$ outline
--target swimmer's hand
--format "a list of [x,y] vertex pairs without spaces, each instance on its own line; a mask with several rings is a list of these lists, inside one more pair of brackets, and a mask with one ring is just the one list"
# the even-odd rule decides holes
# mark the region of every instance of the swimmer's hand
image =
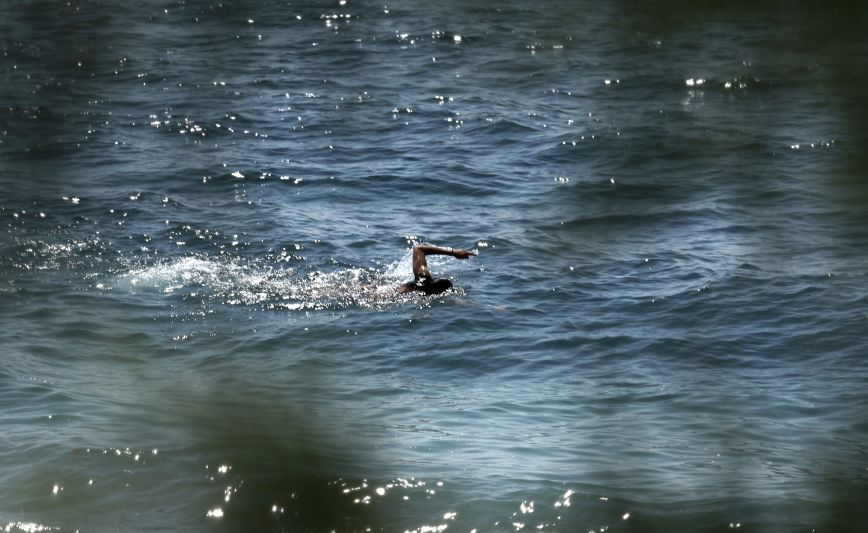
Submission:
[[460,259],[466,259],[472,256],[476,256],[477,253],[470,251],[462,249],[453,249],[453,257]]

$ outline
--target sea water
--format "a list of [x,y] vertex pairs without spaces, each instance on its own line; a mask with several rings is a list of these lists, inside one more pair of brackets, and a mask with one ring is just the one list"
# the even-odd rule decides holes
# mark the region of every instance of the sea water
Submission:
[[[0,9],[0,527],[12,531],[865,531],[868,494],[868,103],[868,14],[859,2],[382,2],[5,0]],[[419,241],[477,251],[468,261],[432,255],[431,270],[454,281],[456,289],[436,297],[396,294],[394,288],[411,277],[410,248]]]

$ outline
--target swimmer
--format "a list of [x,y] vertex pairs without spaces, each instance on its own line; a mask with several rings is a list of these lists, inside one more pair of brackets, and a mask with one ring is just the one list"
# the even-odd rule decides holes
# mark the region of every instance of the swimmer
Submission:
[[418,244],[413,246],[413,266],[414,280],[401,285],[397,290],[400,294],[415,291],[421,291],[428,295],[439,294],[452,287],[451,281],[445,278],[434,279],[428,267],[426,259],[427,254],[449,255],[459,259],[466,259],[477,254],[467,250]]

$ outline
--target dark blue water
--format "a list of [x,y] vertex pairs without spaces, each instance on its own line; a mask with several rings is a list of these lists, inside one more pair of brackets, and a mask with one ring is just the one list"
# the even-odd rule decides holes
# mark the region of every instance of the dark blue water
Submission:
[[[0,524],[6,531],[865,531],[868,526],[868,105],[868,13],[860,2],[528,2],[42,1],[0,1]],[[431,270],[454,281],[457,289],[438,297],[397,295],[393,288],[410,277],[410,248],[415,241],[474,249],[479,255],[466,261],[432,257]]]

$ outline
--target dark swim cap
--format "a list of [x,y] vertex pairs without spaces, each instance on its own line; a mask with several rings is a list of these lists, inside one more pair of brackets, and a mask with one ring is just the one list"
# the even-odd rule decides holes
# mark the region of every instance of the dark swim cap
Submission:
[[443,278],[438,278],[438,279],[427,281],[417,285],[417,290],[421,290],[427,295],[435,295],[444,292],[454,286],[450,280]]

